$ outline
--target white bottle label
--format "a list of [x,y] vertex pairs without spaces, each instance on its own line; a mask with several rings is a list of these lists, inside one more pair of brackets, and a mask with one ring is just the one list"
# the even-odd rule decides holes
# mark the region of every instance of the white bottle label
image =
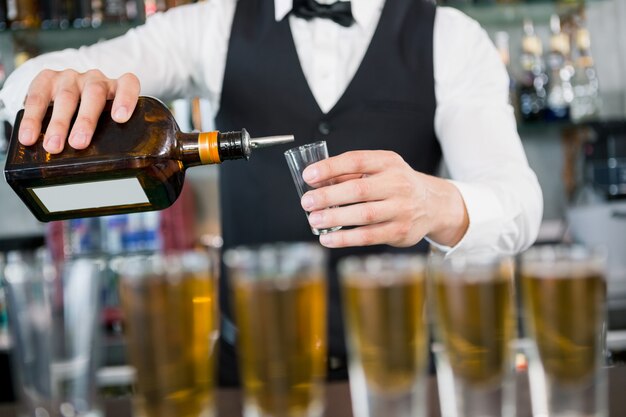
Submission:
[[130,178],[53,186],[33,188],[30,189],[50,213],[94,208],[146,204],[149,200],[138,179]]

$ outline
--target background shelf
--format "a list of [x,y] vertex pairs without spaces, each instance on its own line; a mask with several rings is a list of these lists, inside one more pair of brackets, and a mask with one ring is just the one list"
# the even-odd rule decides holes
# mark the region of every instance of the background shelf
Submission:
[[447,2],[443,5],[457,8],[487,26],[498,26],[502,27],[516,25],[521,26],[524,19],[531,19],[535,24],[544,25],[549,24],[550,16],[555,13],[562,15],[577,10],[582,7],[588,8],[610,0],[597,0],[558,2],[551,0],[544,0],[536,1],[505,4],[470,4],[455,1]]
[[23,50],[29,52],[34,52],[38,54],[68,48],[77,48],[84,45],[89,45],[99,41],[112,38],[123,34],[133,27],[137,26],[141,22],[121,22],[119,23],[106,23],[96,27],[84,27],[78,28],[72,27],[64,29],[57,28],[45,29],[29,29],[7,30],[0,32],[0,42],[7,43],[11,43],[15,46],[15,50]]

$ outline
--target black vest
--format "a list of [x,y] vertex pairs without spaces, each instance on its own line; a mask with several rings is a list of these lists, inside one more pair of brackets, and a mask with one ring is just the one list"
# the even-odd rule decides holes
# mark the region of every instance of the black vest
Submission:
[[[234,130],[244,127],[254,136],[281,134],[295,134],[295,144],[255,151],[249,162],[226,163],[220,166],[221,215],[225,250],[236,245],[278,241],[310,241],[318,239],[311,232],[289,172],[283,153],[287,148],[326,139],[330,156],[353,150],[390,150],[399,154],[416,170],[430,175],[436,171],[442,155],[434,130],[435,100],[433,66],[433,33],[435,6],[425,0],[386,0],[378,26],[363,61],[341,98],[326,115],[320,110],[302,72],[287,18],[275,22],[273,0],[238,0],[228,52],[220,109],[216,118],[218,130]],[[338,259],[346,255],[398,250],[385,246],[331,250],[329,270],[329,344],[330,366],[345,363],[345,351],[340,304],[335,268]],[[224,273],[221,282],[221,304],[225,316],[230,316],[228,289]],[[426,245],[422,242],[416,247],[403,250],[424,250]]]

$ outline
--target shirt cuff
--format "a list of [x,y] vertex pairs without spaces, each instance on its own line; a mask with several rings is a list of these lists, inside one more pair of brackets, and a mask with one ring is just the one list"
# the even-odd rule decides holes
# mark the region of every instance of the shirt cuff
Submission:
[[465,183],[451,180],[447,180],[457,187],[463,198],[468,215],[469,221],[468,228],[462,238],[456,245],[452,247],[440,244],[426,237],[425,239],[436,249],[447,255],[457,251],[472,251],[496,248],[499,237],[502,230],[502,223],[505,217],[501,202],[498,198],[494,190],[483,184]]

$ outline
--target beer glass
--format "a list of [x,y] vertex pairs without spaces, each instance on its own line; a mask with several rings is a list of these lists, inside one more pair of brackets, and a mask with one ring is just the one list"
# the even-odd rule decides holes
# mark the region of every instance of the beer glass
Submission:
[[530,341],[528,352],[530,388],[533,416],[567,417],[574,416],[607,417],[607,378],[605,366],[606,314],[605,251],[579,246],[539,246],[522,254],[521,284],[523,296],[524,328]]
[[[302,177],[302,173],[306,167],[316,162],[329,157],[326,141],[318,141],[287,150],[284,154],[292,176],[295,185],[300,198],[308,191],[321,186],[330,185],[322,183],[318,184],[314,187],[306,183]],[[335,226],[335,227],[323,229],[311,228],[313,234],[318,235],[327,233],[341,229],[341,226]],[[310,213],[306,212],[307,218]]]
[[225,252],[225,258],[231,287],[234,294],[234,312],[238,330],[237,345],[244,396],[244,417],[320,417],[323,411],[323,385],[326,373],[327,340],[326,319],[326,269],[325,252],[321,246],[311,243],[287,243],[250,247],[239,247]]
[[18,416],[41,417],[98,417],[103,415],[102,405],[98,398],[95,374],[101,359],[99,336],[99,293],[106,263],[100,258],[79,258],[53,264],[46,252],[32,254],[12,252],[9,256],[2,276],[7,292],[9,327],[14,345],[12,358],[18,399],[21,404],[18,412]]
[[515,385],[514,362],[516,329],[513,276],[513,259],[481,253],[477,254],[452,254],[446,257],[431,256],[432,288],[434,299],[434,310],[433,315],[436,341],[434,347],[441,411],[443,417],[490,417],[511,416],[515,414]]
[[133,399],[134,415],[142,417],[178,417],[211,416],[215,414],[214,388],[215,384],[216,345],[219,333],[218,283],[211,255],[206,251],[188,251],[174,254],[159,254],[131,256],[119,259],[116,268],[120,276],[120,297],[124,320],[124,329],[130,362],[136,371],[136,390]]
[[339,267],[349,360],[350,384],[354,417],[417,417],[426,416],[426,395],[428,360],[428,336],[425,306],[426,281],[425,277],[426,265],[425,258],[417,255],[372,255],[364,257],[349,257],[340,261]]

